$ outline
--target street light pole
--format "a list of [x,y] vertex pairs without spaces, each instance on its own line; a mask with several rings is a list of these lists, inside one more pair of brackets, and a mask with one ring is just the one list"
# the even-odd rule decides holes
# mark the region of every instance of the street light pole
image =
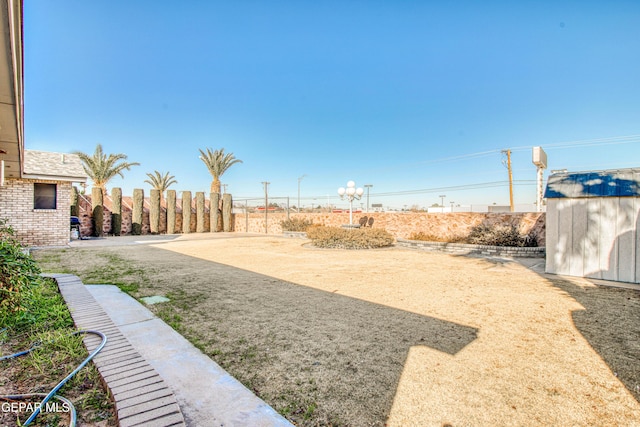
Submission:
[[341,199],[345,199],[346,198],[349,202],[350,226],[353,226],[353,200],[355,199],[359,200],[365,191],[361,188],[356,189],[354,181],[348,181],[346,188],[342,187],[338,188],[338,193]]
[[367,200],[366,204],[367,208],[366,207],[366,212],[369,213],[369,196],[370,188],[374,186],[371,184],[365,184],[364,186],[367,190]]
[[300,212],[300,184],[304,177],[306,177],[306,174],[301,175],[303,176],[298,177],[298,201],[297,208],[299,214]]
[[439,196],[441,199],[441,203],[442,211],[444,214],[444,198],[447,196],[445,195],[441,195]]

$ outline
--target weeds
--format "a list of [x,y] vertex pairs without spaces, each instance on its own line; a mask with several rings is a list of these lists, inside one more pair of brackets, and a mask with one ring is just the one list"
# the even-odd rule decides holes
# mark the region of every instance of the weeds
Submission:
[[[81,363],[88,356],[80,336],[71,335],[74,324],[54,281],[40,278],[40,282],[23,302],[27,308],[26,312],[12,318],[1,335],[0,350],[1,354],[10,354],[37,346],[35,350],[24,356],[6,360],[0,362],[0,369],[8,382],[11,394],[36,393],[46,393]],[[102,384],[101,378],[97,370],[92,364],[88,364],[66,384],[58,393],[72,401],[78,412],[79,421],[84,425],[97,422],[104,426],[114,426],[116,418],[110,396]],[[32,426],[55,426],[68,424],[67,415],[58,413],[40,413]],[[0,425],[20,425],[20,420],[24,421],[29,413],[16,414],[8,412],[0,414]],[[33,403],[42,399],[34,398]]]

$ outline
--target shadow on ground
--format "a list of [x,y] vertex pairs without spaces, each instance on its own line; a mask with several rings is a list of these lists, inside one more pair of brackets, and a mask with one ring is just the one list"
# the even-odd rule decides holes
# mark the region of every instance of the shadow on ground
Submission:
[[544,273],[544,260],[540,259],[538,263],[529,259],[523,259],[518,262],[543,277],[582,305],[584,310],[572,311],[572,318],[575,326],[617,377],[631,393],[638,402],[640,401],[640,291],[616,287],[614,282],[610,282],[611,286],[604,286],[601,281],[595,281],[584,278],[570,278]]
[[[477,337],[476,328],[409,312],[299,285],[249,271],[153,247],[120,246],[116,253],[135,265],[136,269],[148,271],[153,283],[140,287],[140,296],[165,295],[172,300],[168,303],[157,304],[149,307],[249,388],[298,425],[309,426],[322,425],[383,426],[389,415],[409,350],[412,346],[425,346],[453,356]],[[82,256],[88,259],[92,256],[88,248]]]
[[640,291],[602,286],[584,288],[566,280],[552,278],[551,274],[545,276],[557,287],[566,292],[583,306],[585,310],[572,312],[572,317],[576,327],[638,402],[640,402],[640,364],[639,360],[640,350]]

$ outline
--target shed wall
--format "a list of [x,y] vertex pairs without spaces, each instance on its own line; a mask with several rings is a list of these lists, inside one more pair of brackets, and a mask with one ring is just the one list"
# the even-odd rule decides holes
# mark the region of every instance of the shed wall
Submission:
[[548,199],[547,204],[546,246],[547,250],[546,271],[550,273],[636,283],[640,283],[640,245],[638,241],[638,227],[640,223],[640,197],[592,197],[590,198],[568,198]]

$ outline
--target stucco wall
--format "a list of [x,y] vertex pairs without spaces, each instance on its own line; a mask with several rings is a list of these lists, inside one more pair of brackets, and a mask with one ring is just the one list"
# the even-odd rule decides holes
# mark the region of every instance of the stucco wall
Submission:
[[[70,234],[70,209],[71,183],[62,181],[30,180],[20,180],[8,179],[0,189],[0,219],[7,219],[10,226],[15,230],[17,238],[26,246],[36,246],[65,245],[69,242]],[[57,209],[51,210],[34,210],[34,183],[57,184]]]

